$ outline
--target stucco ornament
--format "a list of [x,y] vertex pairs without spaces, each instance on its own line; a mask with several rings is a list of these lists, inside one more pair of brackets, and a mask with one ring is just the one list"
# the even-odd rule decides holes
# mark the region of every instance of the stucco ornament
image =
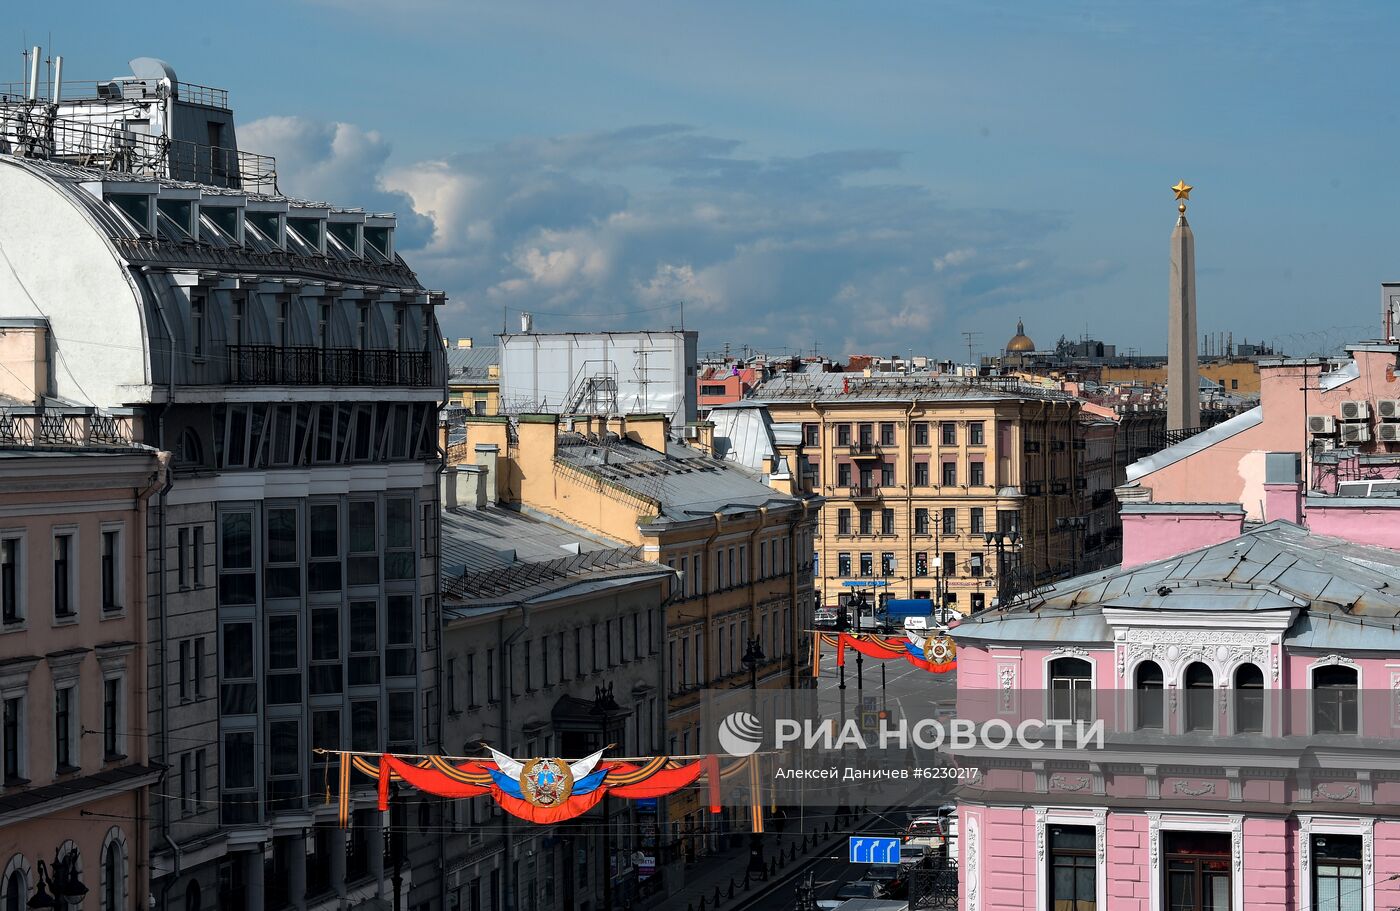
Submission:
[[1083,775],[1070,777],[1065,775],[1057,774],[1050,777],[1049,788],[1067,791],[1080,791],[1086,789],[1091,783],[1090,777]]
[[1125,664],[1132,665],[1144,660],[1153,660],[1162,666],[1164,674],[1168,679],[1178,677],[1185,666],[1198,661],[1209,665],[1218,675],[1242,662],[1249,661],[1263,668],[1277,669],[1277,664],[1272,658],[1272,637],[1269,633],[1246,630],[1149,628],[1134,628],[1126,631]]
[[1173,792],[1192,797],[1197,797],[1214,794],[1216,789],[1215,782],[1202,782],[1196,785],[1192,785],[1183,780],[1177,780],[1173,786]]
[[1339,802],[1349,800],[1355,797],[1359,793],[1358,786],[1349,784],[1342,787],[1337,791],[1330,790],[1325,783],[1314,786],[1313,790],[1316,795],[1327,800]]

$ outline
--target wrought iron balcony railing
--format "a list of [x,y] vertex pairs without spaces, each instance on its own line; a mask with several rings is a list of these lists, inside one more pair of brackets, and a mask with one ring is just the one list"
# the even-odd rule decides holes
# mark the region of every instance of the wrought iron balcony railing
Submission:
[[42,448],[99,447],[125,447],[134,445],[131,417],[106,414],[92,409],[57,409],[20,406],[16,407],[0,407],[0,446],[12,446]]
[[861,458],[879,457],[882,453],[880,444],[870,441],[855,441],[849,447],[849,454],[854,457]]
[[237,385],[307,385],[431,387],[442,384],[441,371],[437,369],[431,352],[410,352],[387,349],[288,347],[265,345],[229,345],[228,349],[229,383]]

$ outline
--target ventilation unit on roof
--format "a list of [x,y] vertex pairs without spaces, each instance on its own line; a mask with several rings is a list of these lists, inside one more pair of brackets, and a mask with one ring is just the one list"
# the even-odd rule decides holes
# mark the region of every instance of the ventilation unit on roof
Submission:
[[1341,440],[1346,443],[1356,443],[1367,442],[1371,440],[1370,428],[1364,424],[1343,424],[1341,431]]
[[1307,419],[1308,430],[1311,434],[1320,435],[1336,434],[1336,419],[1330,415],[1309,415]]
[[1341,402],[1341,416],[1344,421],[1363,420],[1370,418],[1370,407],[1368,402],[1364,400],[1350,400]]
[[1378,440],[1386,442],[1400,442],[1400,423],[1383,423],[1378,426]]
[[1379,417],[1384,420],[1400,420],[1400,399],[1381,399],[1376,402]]

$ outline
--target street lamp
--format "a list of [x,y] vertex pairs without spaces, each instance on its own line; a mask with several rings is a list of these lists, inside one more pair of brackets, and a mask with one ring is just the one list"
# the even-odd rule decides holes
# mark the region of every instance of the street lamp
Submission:
[[79,880],[77,868],[78,856],[76,849],[70,848],[66,854],[60,855],[57,848],[51,872],[41,859],[38,863],[38,881],[35,894],[27,902],[28,908],[48,908],[57,909],[80,903],[90,890]]
[[[595,686],[595,698],[589,713],[597,719],[599,727],[599,748],[607,747],[609,733],[609,724],[614,713],[619,712],[620,708],[613,695],[613,685],[610,681],[606,686]],[[603,812],[604,882],[604,907],[613,908],[613,861],[612,830],[608,797],[605,792],[601,802]]]
[[757,690],[757,666],[765,660],[766,656],[761,648],[759,637],[755,636],[748,639],[746,650],[741,659],[742,663],[749,669],[751,677],[751,689]]
[[1071,542],[1071,561],[1070,575],[1078,573],[1081,546],[1083,542],[1082,530],[1088,525],[1088,517],[1081,515],[1076,516],[1062,516],[1056,518],[1056,527],[1061,530],[1072,529]]

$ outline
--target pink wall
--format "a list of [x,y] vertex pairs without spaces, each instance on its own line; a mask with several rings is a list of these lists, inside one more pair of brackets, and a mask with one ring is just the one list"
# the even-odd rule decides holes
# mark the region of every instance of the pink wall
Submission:
[[[1400,398],[1400,381],[1394,371],[1395,352],[1355,351],[1360,376],[1333,389],[1319,392],[1319,369],[1318,365],[1261,367],[1261,404],[1264,421],[1237,434],[1227,440],[1139,478],[1137,484],[1150,490],[1153,502],[1215,502],[1243,504],[1251,519],[1263,519],[1264,454],[1268,452],[1303,452],[1306,444],[1305,421],[1306,414],[1339,414],[1341,401],[1361,399],[1371,401],[1374,425],[1374,401],[1383,398]],[[1390,444],[1372,442],[1363,446],[1363,451],[1385,452]]]
[[1173,507],[1172,511],[1159,510],[1151,506],[1140,507],[1126,506],[1122,509],[1123,553],[1122,567],[1128,568],[1224,542],[1242,534],[1245,514],[1236,507],[1210,504],[1203,504],[1196,513],[1179,511],[1187,507]]
[[1374,545],[1394,549],[1400,549],[1400,506],[1334,506],[1314,500],[1306,505],[1306,523],[1311,531],[1317,534],[1335,536],[1357,543]]

